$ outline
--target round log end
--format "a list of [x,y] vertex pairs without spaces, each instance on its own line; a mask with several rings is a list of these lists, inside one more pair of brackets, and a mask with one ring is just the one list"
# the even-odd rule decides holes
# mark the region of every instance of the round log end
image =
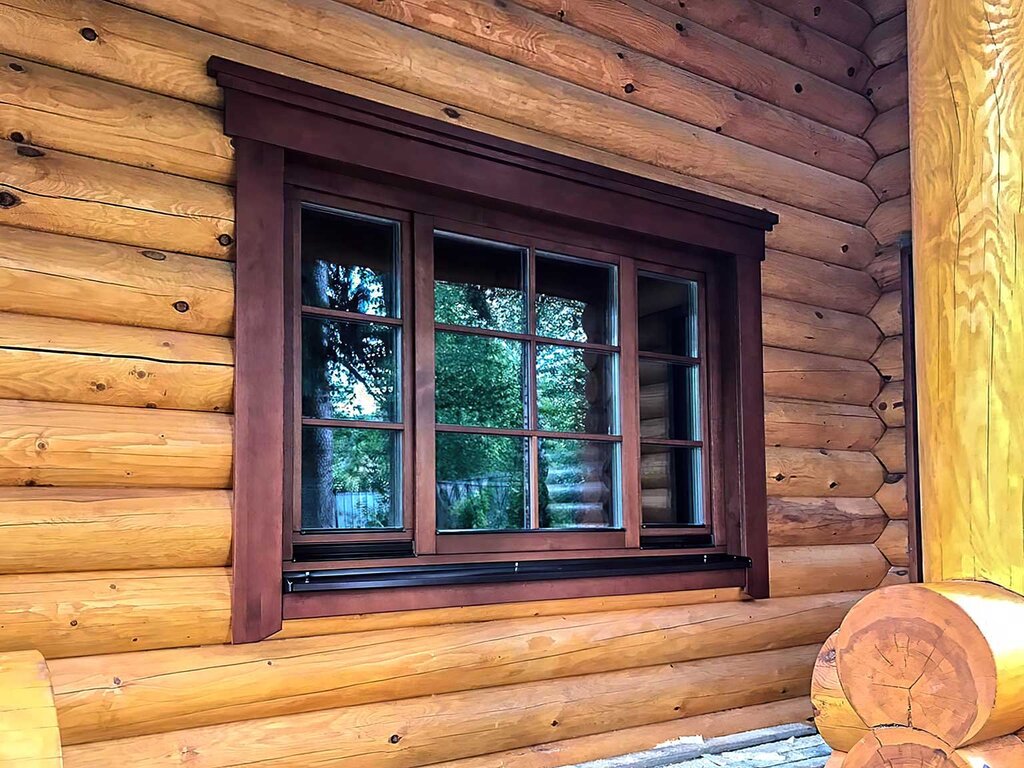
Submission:
[[895,727],[875,729],[859,741],[847,754],[842,764],[842,768],[954,768],[949,757],[953,750],[945,743],[931,735],[922,731],[910,728]]
[[841,686],[837,670],[835,645],[838,630],[827,639],[819,652],[813,671],[810,689],[811,702],[816,726],[825,742],[836,751],[845,752],[852,748],[869,730],[864,722],[853,709]]

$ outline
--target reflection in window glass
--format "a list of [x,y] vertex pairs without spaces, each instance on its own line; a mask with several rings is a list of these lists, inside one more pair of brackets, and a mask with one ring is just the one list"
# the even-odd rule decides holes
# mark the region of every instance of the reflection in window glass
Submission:
[[639,350],[647,352],[693,357],[699,356],[698,341],[698,298],[697,283],[691,281],[640,274],[637,281],[638,327]]
[[594,441],[542,438],[539,442],[539,492],[540,524],[541,528],[597,528],[617,525],[616,488],[618,447],[616,443]]
[[614,311],[614,267],[545,254],[538,254],[536,260],[536,318],[538,335],[572,341],[596,344],[615,344]]
[[397,330],[390,326],[371,323],[334,321],[304,316],[302,324],[302,412],[304,417],[322,419],[345,419],[394,422],[400,420],[398,404],[398,387]]
[[528,441],[524,438],[445,432],[437,432],[436,437],[436,511],[438,530],[521,530],[529,527],[528,494],[526,476]]
[[701,465],[701,449],[693,447],[675,447],[641,444],[641,457],[642,516],[644,525],[702,525],[704,521],[703,506],[703,479]]
[[342,311],[384,316],[397,316],[398,304],[396,276],[399,257],[400,229],[398,222],[358,214],[330,211],[317,207],[303,206],[301,216],[301,291],[303,304]]
[[394,431],[384,429],[338,428],[303,426],[302,431],[302,463],[301,496],[302,528],[308,530],[399,528],[402,524],[400,505],[400,434]]
[[537,344],[537,384],[538,428],[543,431],[609,434],[617,432],[615,400],[615,356],[578,348],[544,344]]
[[435,409],[437,423],[467,426],[520,429],[526,426],[525,402],[524,342],[495,337],[439,331],[435,335]]
[[526,249],[453,234],[435,233],[434,248],[435,270],[435,318],[437,323],[464,326],[516,333],[526,333],[525,282]]
[[696,441],[701,440],[701,416],[699,398],[699,369],[696,365],[676,364],[641,359],[639,363],[641,437],[655,439],[672,439]]

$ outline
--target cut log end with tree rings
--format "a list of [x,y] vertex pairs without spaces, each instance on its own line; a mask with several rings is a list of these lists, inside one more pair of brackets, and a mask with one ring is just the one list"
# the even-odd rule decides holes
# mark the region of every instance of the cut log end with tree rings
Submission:
[[838,630],[826,640],[817,657],[812,676],[810,692],[815,724],[825,742],[835,750],[847,751],[871,731],[852,708],[841,686],[837,670],[835,644]]
[[911,728],[894,727],[875,729],[859,741],[847,754],[842,764],[842,768],[952,768],[956,764],[950,762],[949,757],[953,749],[929,733]]
[[[837,666],[842,686],[854,710],[870,727],[902,726],[918,730],[955,748],[967,744],[1012,733],[1024,726],[1024,655],[1020,651],[1020,627],[1024,625],[1024,598],[989,583],[953,581],[934,584],[908,584],[884,588],[869,595],[854,607],[843,623],[836,638]],[[886,765],[890,763],[856,762],[852,765]],[[912,762],[893,765],[920,765]]]

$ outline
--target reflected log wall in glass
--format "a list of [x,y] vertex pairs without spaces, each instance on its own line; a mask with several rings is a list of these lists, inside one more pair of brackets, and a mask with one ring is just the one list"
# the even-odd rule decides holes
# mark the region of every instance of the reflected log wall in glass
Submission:
[[643,520],[646,525],[694,526],[703,524],[703,473],[700,448],[642,444],[641,449],[641,480]]
[[539,439],[539,527],[548,529],[571,528],[594,528],[616,526],[618,517],[617,504],[618,444],[613,442],[543,438]]
[[544,344],[538,344],[536,365],[537,377],[538,426],[541,431],[601,434],[617,434],[615,391],[615,368],[618,358],[610,354],[578,348]]
[[537,254],[536,261],[536,330],[538,335],[551,338],[593,344],[616,345],[616,313],[614,267],[551,254]]

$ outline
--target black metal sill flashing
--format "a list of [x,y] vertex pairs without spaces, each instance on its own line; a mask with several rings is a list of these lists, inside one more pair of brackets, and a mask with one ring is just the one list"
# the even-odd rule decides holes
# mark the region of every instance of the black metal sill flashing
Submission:
[[284,589],[286,593],[379,589],[407,587],[545,581],[582,578],[639,576],[694,572],[747,569],[751,566],[750,558],[725,554],[715,553],[646,557],[627,557],[443,564],[425,564],[372,568],[354,568],[333,570],[284,572]]

